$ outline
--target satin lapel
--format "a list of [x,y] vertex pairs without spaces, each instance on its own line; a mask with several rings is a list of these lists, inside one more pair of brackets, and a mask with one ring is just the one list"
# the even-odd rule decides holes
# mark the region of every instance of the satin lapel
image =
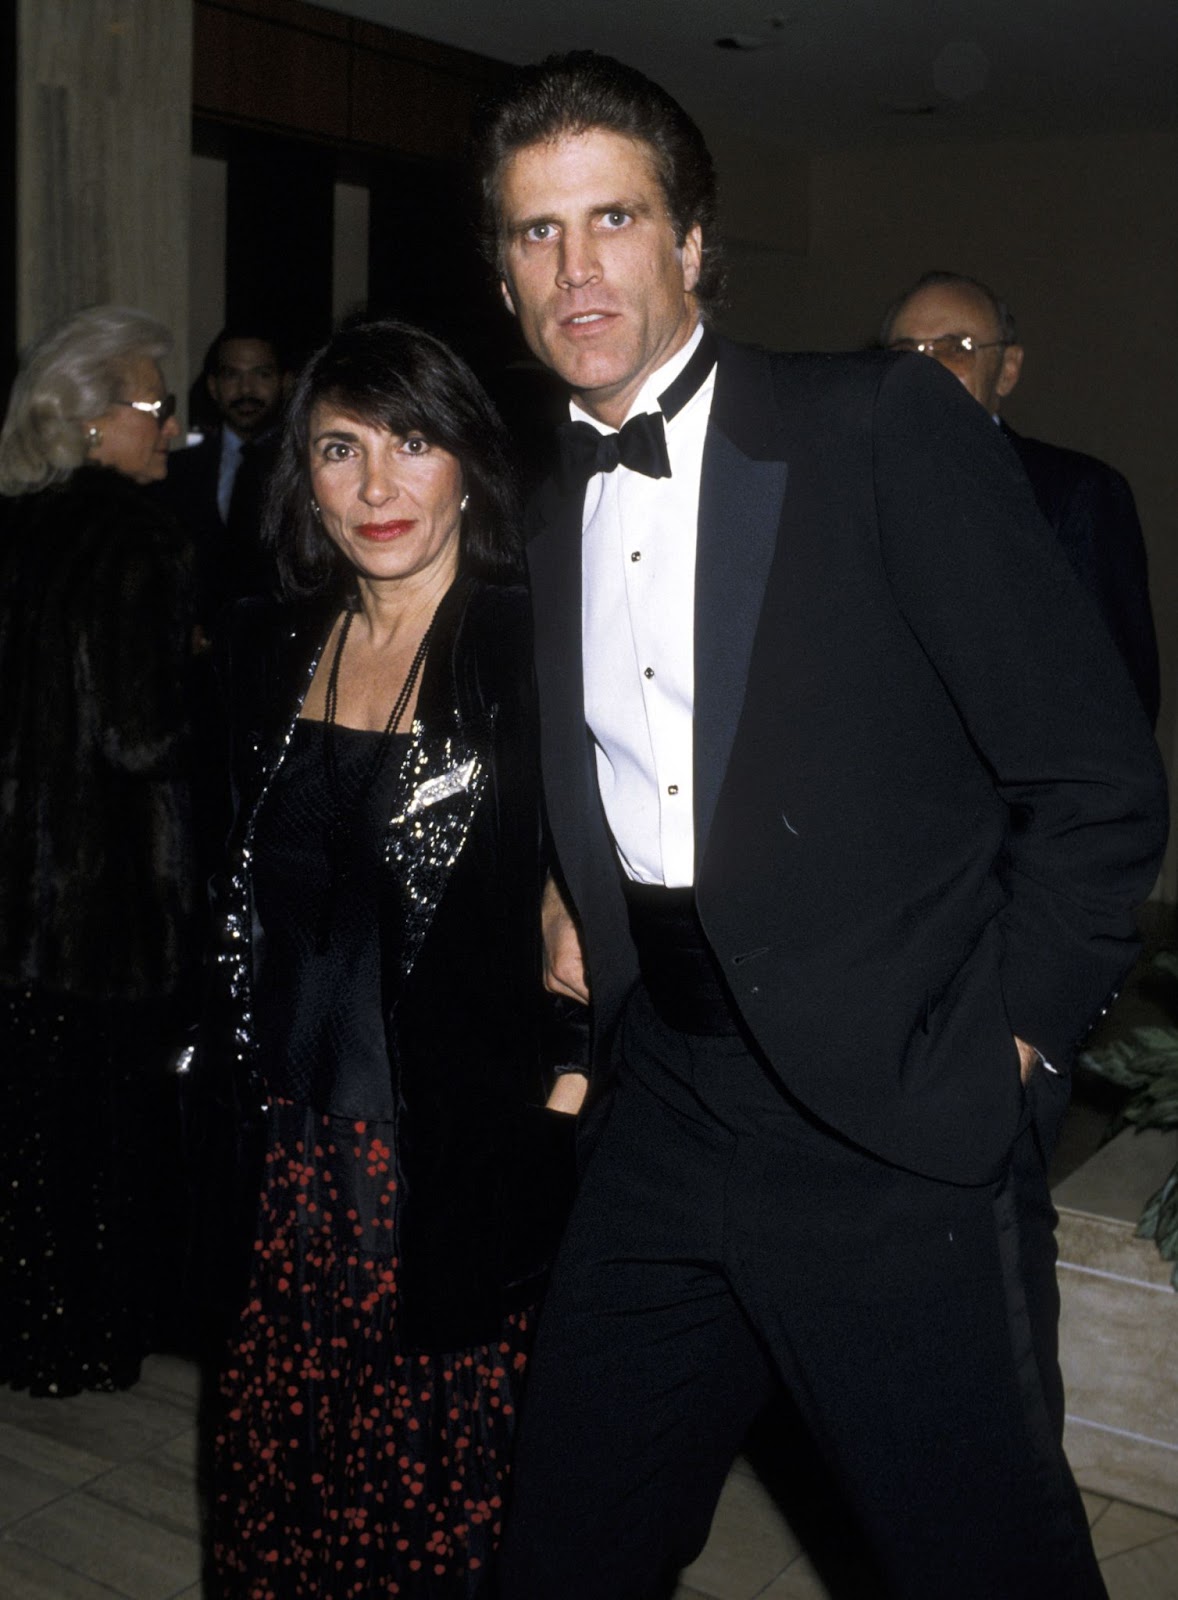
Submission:
[[694,788],[697,873],[704,851],[744,702],[753,644],[767,581],[778,540],[788,469],[779,432],[778,411],[767,354],[721,342],[716,384],[704,451],[697,537],[695,604]]
[[592,831],[595,812],[591,805],[592,773],[585,719],[582,661],[581,574],[581,499],[559,496],[550,484],[537,512],[538,529],[527,550],[532,590],[544,781],[549,823],[569,886],[577,895],[586,863],[587,835]]

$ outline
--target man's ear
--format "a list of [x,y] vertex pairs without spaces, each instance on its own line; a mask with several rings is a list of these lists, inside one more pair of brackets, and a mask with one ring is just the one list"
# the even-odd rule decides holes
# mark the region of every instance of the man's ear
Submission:
[[1003,357],[995,388],[995,392],[998,398],[1005,398],[1013,391],[1020,378],[1025,348],[1018,344],[1011,344],[1003,352]]
[[217,403],[218,397],[216,386],[216,379],[214,373],[210,371],[205,376],[205,380],[206,388],[211,398]]
[[694,291],[699,280],[702,258],[702,231],[699,224],[695,224],[687,231],[681,251],[684,290],[689,293]]
[[500,284],[500,291],[507,310],[513,316],[517,316],[517,313],[513,297],[506,279],[501,277]]

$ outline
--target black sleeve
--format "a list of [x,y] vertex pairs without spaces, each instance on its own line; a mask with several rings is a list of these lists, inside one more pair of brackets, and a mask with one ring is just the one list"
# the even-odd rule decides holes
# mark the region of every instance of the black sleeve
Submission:
[[483,662],[478,691],[480,702],[497,706],[496,745],[500,788],[528,798],[531,869],[537,960],[537,1003],[540,1009],[540,1041],[542,1062],[549,1073],[589,1069],[589,1007],[543,990],[540,978],[540,895],[549,872],[557,870],[544,814],[540,773],[538,705],[532,644],[531,606],[527,592],[521,585],[488,589],[480,595],[478,625],[483,643],[476,656]]
[[1160,701],[1160,682],[1157,643],[1149,599],[1147,558],[1141,527],[1131,489],[1122,475],[1094,459],[1079,477],[1061,510],[1060,535],[1066,547],[1085,551],[1085,571],[1091,574],[1091,591],[1137,689],[1151,726],[1156,724]]
[[1166,839],[1165,779],[1149,726],[1122,662],[1034,503],[1030,487],[998,430],[955,380],[932,363],[912,357],[889,364],[880,382],[875,413],[875,480],[882,556],[898,605],[944,685],[1010,813],[1001,977],[1012,1031],[1051,1058],[1066,1059],[1123,977],[1137,947],[1133,910],[1150,892]]

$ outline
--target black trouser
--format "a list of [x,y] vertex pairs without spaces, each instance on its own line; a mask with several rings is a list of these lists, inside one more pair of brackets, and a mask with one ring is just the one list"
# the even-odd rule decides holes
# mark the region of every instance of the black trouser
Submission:
[[549,1292],[530,1374],[502,1572],[502,1600],[645,1600],[703,1547],[722,1482],[751,1422],[779,1382],[794,1396],[865,1534],[882,1573],[880,1593],[922,1600],[1094,1600],[1105,1595],[1079,1497],[1061,1449],[1062,1394],[1056,1361],[1053,1211],[1032,1129],[1020,1136],[1000,1184],[965,1188],[898,1171],[838,1139],[793,1105],[738,1037],[694,1037],[668,1029],[639,990],[623,1023],[621,1085],[587,1172]]

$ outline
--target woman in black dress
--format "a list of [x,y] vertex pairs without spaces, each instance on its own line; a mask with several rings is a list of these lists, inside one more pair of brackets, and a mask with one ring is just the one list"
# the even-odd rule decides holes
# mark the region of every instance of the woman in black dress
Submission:
[[159,362],[172,348],[167,329],[135,309],[101,305],[76,313],[44,333],[21,363],[0,440],[0,1064],[0,1380],[48,1397],[124,1388],[138,1380],[141,1359],[157,1341],[161,1285],[169,1282],[182,1225],[174,1083],[165,1065],[190,1017],[196,967],[195,872],[189,820],[185,692],[192,622],[189,551],[177,525],[147,490],[166,476],[169,445],[179,430]]
[[503,1519],[509,1449],[533,1312],[571,1178],[571,1129],[585,1079],[544,1072],[542,1040],[551,1004],[541,991],[539,937],[543,858],[527,606],[501,425],[474,377],[446,348],[419,331],[388,322],[350,327],[309,362],[292,400],[271,506],[271,534],[292,606],[246,602],[233,613],[221,661],[230,710],[236,820],[219,921],[220,1024],[211,1026],[206,1073],[231,1059],[223,1097],[238,1104],[245,1171],[253,1143],[251,1261],[220,1383],[213,1455],[213,1564],[224,1595],[263,1597],[472,1596],[481,1591]]

